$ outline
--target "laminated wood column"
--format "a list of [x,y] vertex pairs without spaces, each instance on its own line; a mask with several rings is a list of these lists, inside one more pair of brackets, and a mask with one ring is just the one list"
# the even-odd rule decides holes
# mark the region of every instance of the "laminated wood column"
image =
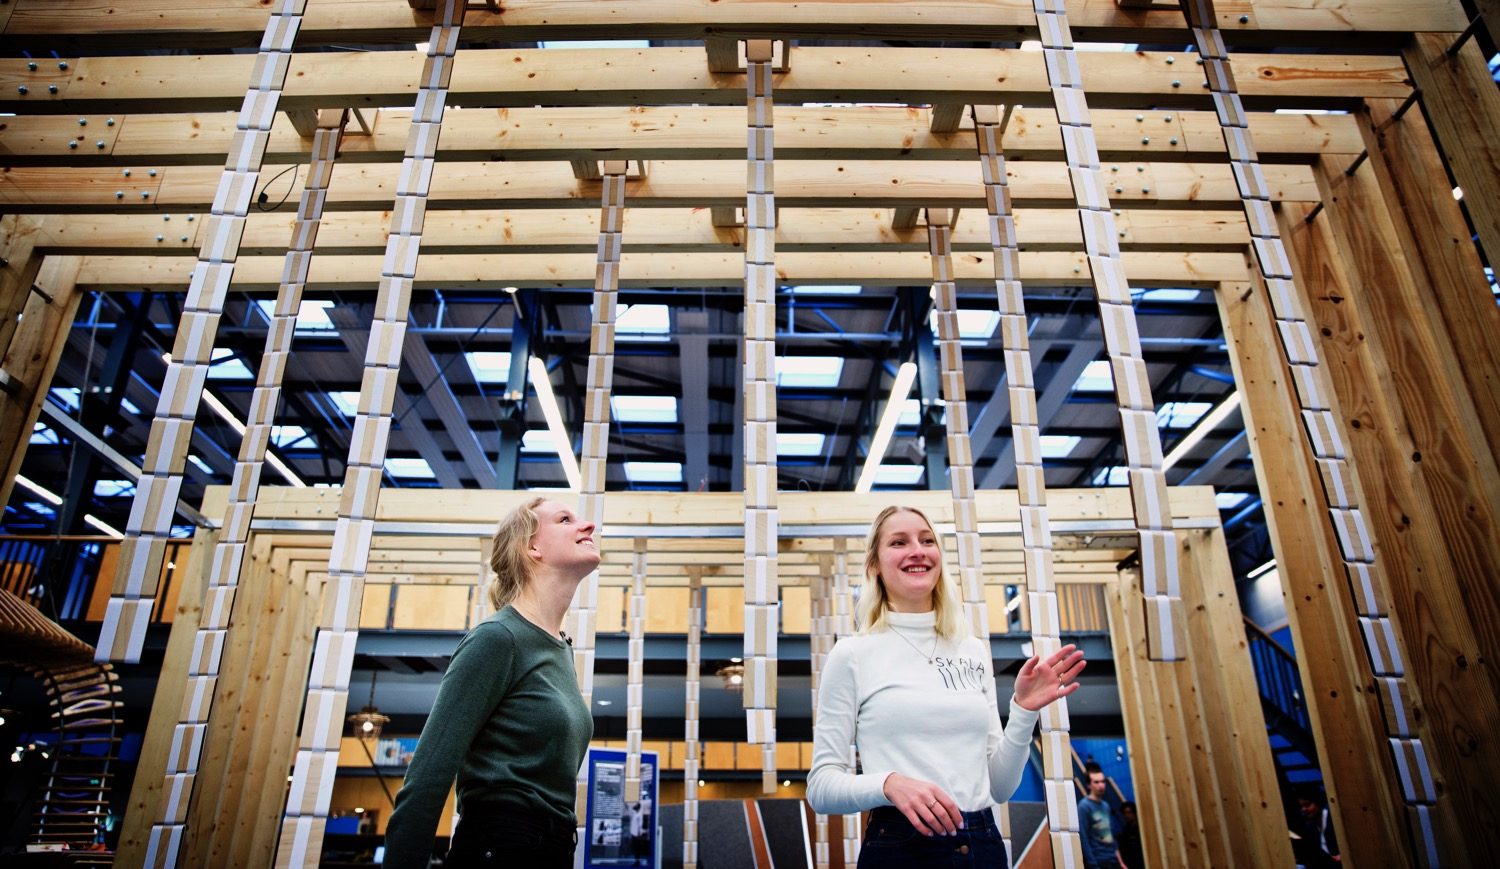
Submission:
[[[1002,145],[1004,122],[999,106],[974,106],[975,131],[987,207],[1009,401],[1023,539],[1023,567],[1026,579],[1029,623],[1036,655],[1047,656],[1061,647],[1060,618],[1055,579],[1055,560],[1048,513],[1033,365],[1029,344],[1029,325],[1018,268],[1018,243]],[[1083,862],[1072,771],[1073,752],[1069,732],[1068,700],[1064,696],[1044,709],[1039,719],[1052,858],[1055,867],[1079,867]]]
[[[143,465],[119,553],[117,568],[96,651],[96,659],[138,662],[158,585],[195,419],[203,392],[224,303],[235,268],[241,238],[256,189],[306,0],[274,0],[236,125],[236,129],[210,210],[199,233],[202,240],[152,424]],[[300,272],[288,280],[299,284],[306,280],[305,261]]]
[[[1333,817],[1346,864],[1382,866],[1396,854],[1415,862],[1405,830],[1405,813],[1393,760],[1386,743],[1380,696],[1369,688],[1374,681],[1365,659],[1352,593],[1341,579],[1342,559],[1332,527],[1325,519],[1327,506],[1315,460],[1307,444],[1294,389],[1280,355],[1277,319],[1265,283],[1223,283],[1216,296],[1237,385],[1243,397],[1242,410],[1279,573],[1285,584],[1287,611]],[[1335,274],[1301,271],[1311,294],[1340,295],[1341,289],[1326,284]]]
[[[1135,528],[1140,536],[1142,593],[1149,599],[1143,614],[1151,660],[1180,660],[1186,653],[1176,554],[1159,431],[1129,285],[1121,257],[1117,225],[1112,212],[1064,0],[1033,0],[1046,66],[1097,303],[1119,411]],[[1012,419],[1018,422],[1035,422],[1034,407],[1029,419]]]
[[[834,634],[834,640],[854,634],[855,629],[853,597],[848,569],[847,540],[841,537],[834,539],[833,574],[833,612],[831,627]],[[843,866],[853,866],[857,864],[862,838],[862,814],[852,813],[841,816]],[[849,765],[851,769],[859,767],[856,747],[851,743]]]
[[[5,463],[0,480],[0,505],[7,504],[30,441],[30,435],[38,419],[81,299],[75,285],[81,262],[77,257],[49,256],[35,271],[22,267],[20,271],[29,273],[17,313],[6,322],[14,322],[18,315],[26,327],[13,334],[0,359],[0,370],[9,381],[0,393],[0,456]],[[9,217],[3,219],[7,228],[14,228],[17,222]],[[12,267],[8,266],[0,271],[11,273]],[[39,292],[31,291],[34,283]]]
[[776,422],[777,414],[775,355],[776,304],[774,166],[772,74],[772,44],[770,40],[747,40],[746,47],[747,147],[747,190],[745,210],[745,293],[743,374],[744,440],[745,615],[743,703],[746,714],[748,743],[762,745],[762,792],[776,792],[775,716],[777,693],[777,643],[779,615]]
[[646,617],[646,586],[647,554],[645,538],[636,538],[634,543],[632,585],[628,609],[628,627],[629,633],[627,658],[626,759],[623,799],[629,804],[640,800],[642,716],[644,626]]
[[[811,612],[809,646],[811,702],[813,727],[817,727],[818,700],[822,674],[826,659],[833,646],[832,588],[833,558],[830,553],[819,556],[819,570],[811,585],[810,594]],[[813,869],[828,869],[830,862],[829,821],[827,815],[814,813],[813,846]]]
[[[1294,272],[1270,203],[1270,189],[1262,170],[1211,0],[1183,0],[1182,4],[1207,79],[1250,228],[1255,269],[1269,291],[1287,371],[1293,383],[1299,411],[1328,502],[1327,520],[1336,533],[1342,570],[1326,575],[1330,582],[1340,571],[1355,599],[1363,658],[1382,696],[1394,709],[1409,707],[1415,696],[1407,679],[1398,621],[1387,605],[1386,573],[1378,564],[1362,500],[1348,459],[1346,427],[1337,413],[1322,355],[1306,320],[1306,310],[1292,281]],[[1428,865],[1439,862],[1436,830],[1444,821],[1434,817],[1438,794],[1420,727],[1403,714],[1387,716],[1382,728],[1387,750],[1398,768],[1405,817],[1399,820],[1411,838],[1410,852],[1414,859]]]
[[341,111],[319,112],[306,181],[286,258],[283,283],[279,286],[244,433],[232,479],[223,527],[213,550],[204,602],[188,673],[188,682],[176,726],[160,803],[147,848],[144,864],[154,867],[177,866],[200,755],[211,711],[225,641],[229,631],[254,507],[300,306],[304,284],[290,280],[307,272],[346,113]]
[[684,724],[685,728],[683,769],[684,779],[683,824],[682,838],[683,842],[682,860],[684,869],[696,869],[698,846],[698,784],[701,766],[701,751],[699,738],[701,671],[701,643],[704,618],[702,572],[698,569],[690,569],[689,576]]
[[413,280],[416,273],[443,112],[464,10],[463,0],[440,0],[436,10],[394,200],[343,487],[328,566],[329,578],[306,693],[295,763],[276,850],[278,867],[313,866],[319,861],[337,764],[371,542],[391,426]]
[[1183,591],[1191,644],[1202,653],[1191,656],[1190,685],[1179,685],[1181,691],[1196,690],[1205,742],[1193,750],[1204,754],[1215,770],[1214,791],[1199,791],[1206,808],[1213,801],[1216,822],[1222,824],[1229,845],[1225,865],[1253,867],[1292,865],[1292,855],[1280,791],[1272,758],[1258,688],[1245,637],[1244,622],[1222,529],[1179,532]]
[[[589,358],[586,372],[583,439],[579,464],[580,492],[578,512],[583,522],[595,524],[595,540],[603,540],[604,512],[617,309],[627,165],[626,161],[607,161],[600,165],[600,210]],[[580,583],[571,601],[566,621],[572,639],[575,673],[584,704],[592,710],[596,646],[599,576],[597,568]],[[587,816],[588,768],[586,761],[580,766],[575,787],[575,813],[581,824]]]

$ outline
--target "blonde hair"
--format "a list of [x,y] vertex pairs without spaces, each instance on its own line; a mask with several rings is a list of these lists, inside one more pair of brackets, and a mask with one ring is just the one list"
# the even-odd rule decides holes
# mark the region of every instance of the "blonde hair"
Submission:
[[942,539],[932,527],[932,523],[922,511],[912,507],[890,506],[881,511],[872,523],[867,539],[862,591],[856,610],[856,628],[862,633],[887,630],[886,620],[889,604],[883,582],[879,574],[879,546],[884,525],[892,517],[900,513],[914,513],[932,530],[940,552],[938,580],[934,587],[932,596],[936,633],[946,639],[955,640],[973,636],[972,628],[963,616],[961,601],[955,586],[948,578],[944,565]]
[[528,552],[529,545],[539,526],[539,518],[535,510],[548,499],[538,496],[523,504],[501,519],[492,538],[491,575],[487,590],[490,601],[498,612],[513,600],[530,580],[532,575],[533,560]]

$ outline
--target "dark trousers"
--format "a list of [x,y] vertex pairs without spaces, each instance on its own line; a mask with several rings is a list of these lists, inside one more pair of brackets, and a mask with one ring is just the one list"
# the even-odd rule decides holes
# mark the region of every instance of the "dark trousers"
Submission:
[[859,869],[905,869],[909,867],[952,867],[958,869],[1009,869],[1009,863],[999,831],[989,810],[964,813],[964,827],[953,836],[937,835],[927,837],[918,832],[898,809],[891,807],[880,807],[871,812],[858,863]]
[[576,844],[576,830],[572,824],[538,812],[530,812],[507,807],[469,807],[460,818],[444,866],[459,869],[474,867],[537,867],[541,869],[572,869]]

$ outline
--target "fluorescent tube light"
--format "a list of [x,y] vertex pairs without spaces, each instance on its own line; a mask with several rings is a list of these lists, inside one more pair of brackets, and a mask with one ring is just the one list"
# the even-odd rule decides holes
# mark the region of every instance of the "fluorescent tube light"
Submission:
[[904,403],[917,375],[917,365],[912,362],[906,362],[899,367],[891,393],[886,403],[862,470],[855,488],[856,492],[871,492],[876,473],[883,462]]
[[531,356],[528,360],[528,368],[532,384],[538,398],[556,450],[561,461],[570,489],[576,492],[581,490],[581,477],[577,458],[573,451],[570,437],[564,426],[559,408],[545,363],[539,357]]

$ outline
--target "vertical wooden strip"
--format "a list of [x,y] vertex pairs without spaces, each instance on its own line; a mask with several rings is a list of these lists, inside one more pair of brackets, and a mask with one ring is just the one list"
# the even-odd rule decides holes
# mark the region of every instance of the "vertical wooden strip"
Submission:
[[[829,647],[838,639],[854,634],[853,598],[848,567],[847,538],[835,537],[833,543],[833,613],[830,626],[833,635]],[[837,820],[842,833],[842,857],[844,866],[853,866],[857,864],[862,838],[862,815],[855,813],[840,816]],[[850,744],[850,768],[856,768],[858,759],[855,745]]]
[[[404,180],[398,187],[382,269],[358,409],[329,563],[329,578],[306,693],[296,759],[276,851],[277,867],[315,866],[319,860],[336,767],[365,578],[386,451],[380,428],[391,426],[403,342],[394,338],[404,333],[420,249],[433,157],[425,148],[437,146],[446,94],[445,81],[428,79],[418,90],[402,172]],[[439,0],[428,50],[428,63],[452,63],[465,7],[462,0]],[[389,330],[391,340],[375,340],[376,332]]]
[[[1098,156],[1098,151],[1064,3],[1053,0],[1036,0],[1034,7],[1042,38],[1042,47],[1083,236],[1121,418],[1134,520],[1144,554],[1159,550],[1150,540],[1172,530],[1160,436],[1153,419],[1132,425],[1132,415],[1153,414],[1155,408],[1144,360],[1128,281],[1120,255],[1117,227]],[[1184,620],[1175,566],[1169,559],[1142,558],[1142,593],[1150,600],[1145,612],[1147,646],[1152,660],[1179,660],[1185,657]]]
[[695,569],[689,572],[689,586],[686,675],[685,680],[685,733],[683,770],[684,780],[682,858],[684,869],[696,869],[698,844],[698,783],[701,770],[701,751],[699,737],[700,711],[701,643],[704,609],[703,604],[704,594],[701,571]]
[[[195,645],[224,644],[229,633],[240,576],[250,534],[250,524],[281,389],[282,375],[291,349],[304,285],[299,281],[284,280],[279,286],[248,416],[230,488],[228,511],[209,565],[208,586]],[[294,277],[304,260],[310,259],[345,116],[343,111],[320,112],[313,140],[313,154],[286,258],[284,277]],[[174,802],[192,800],[198,769],[194,762],[170,768],[162,791],[169,796],[161,802],[150,836],[144,864],[154,867],[177,866],[186,825],[173,819],[187,817]],[[198,756],[207,730],[220,658],[196,658],[189,667],[188,681],[174,739],[184,744],[188,758]],[[190,431],[181,431],[178,449],[186,451]]]
[[627,661],[626,758],[625,771],[624,802],[633,803],[640,799],[644,628],[646,617],[647,540],[637,537],[634,543],[632,587],[628,610],[629,635]]
[[237,123],[236,142],[250,144],[230,151],[208,216],[171,358],[155,412],[142,475],[138,482],[96,653],[97,660],[139,662],[148,618],[156,593],[186,459],[187,449],[174,449],[174,444],[188,441],[199,406],[220,318],[237,259],[240,238],[259,178],[265,148],[274,120],[292,47],[302,22],[302,3],[288,3],[272,8],[256,66],[281,71],[250,82]]
[[[812,720],[816,728],[819,704],[818,695],[823,668],[832,646],[832,577],[834,565],[832,553],[819,556],[819,571],[811,586],[810,675]],[[813,869],[828,869],[830,862],[830,849],[828,816],[813,812]]]

